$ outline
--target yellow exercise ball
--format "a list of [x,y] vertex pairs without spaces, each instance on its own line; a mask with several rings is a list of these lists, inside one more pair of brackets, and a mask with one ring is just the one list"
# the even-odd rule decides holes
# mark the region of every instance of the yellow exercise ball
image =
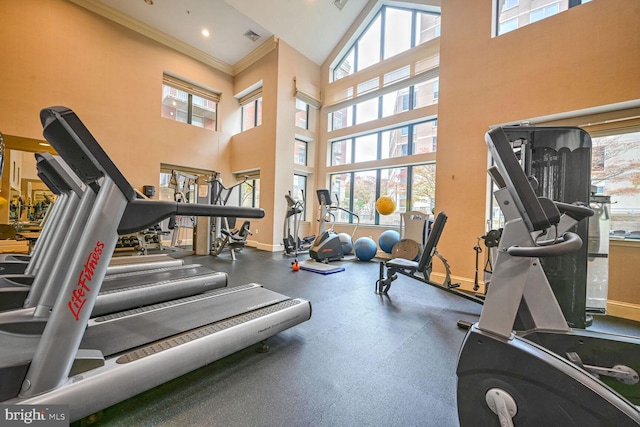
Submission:
[[387,196],[382,196],[377,199],[376,204],[376,209],[380,215],[389,215],[395,212],[396,208],[396,204],[394,200]]

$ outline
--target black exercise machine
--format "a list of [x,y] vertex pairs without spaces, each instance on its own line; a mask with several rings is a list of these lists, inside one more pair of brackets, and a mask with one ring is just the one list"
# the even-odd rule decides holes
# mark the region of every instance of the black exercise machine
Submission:
[[304,193],[302,193],[302,200],[295,200],[290,193],[285,195],[287,206],[283,229],[283,235],[284,255],[293,256],[303,253],[307,253],[312,246],[316,236],[312,235],[299,238],[299,232],[301,217],[305,210],[304,197]]
[[[496,128],[485,136],[496,166],[489,171],[498,188],[494,195],[506,219],[492,276],[479,322],[472,326],[465,337],[458,359],[457,403],[460,427],[497,425],[506,426],[640,426],[638,373],[640,369],[640,338],[569,328],[540,262],[540,258],[560,256],[580,249],[582,241],[578,235],[567,230],[594,213],[585,206],[556,202],[544,197],[537,197],[513,150],[507,135],[508,129]],[[562,132],[571,132],[575,138],[583,138],[586,133],[579,128],[560,128]]]
[[[408,260],[403,258],[396,258],[389,260],[380,262],[379,267],[379,278],[376,282],[376,288],[375,290],[377,294],[387,294],[392,282],[398,278],[397,274],[401,274],[425,283],[475,302],[482,303],[482,298],[473,294],[467,293],[458,289],[461,283],[452,283],[450,267],[447,260],[437,251],[437,245],[441,236],[448,217],[445,212],[440,211],[433,224],[423,251],[419,261]],[[440,259],[445,268],[445,278],[442,284],[437,283],[431,280],[432,268],[432,262],[434,257]]]
[[[336,195],[336,203],[332,204],[330,193],[328,189],[320,189],[316,191],[321,212],[320,217],[319,233],[312,246],[309,251],[310,258],[318,262],[322,262],[327,263],[331,261],[339,261],[349,254],[348,249],[353,248],[353,236],[359,224],[359,216],[353,212],[339,206],[338,197]],[[336,221],[336,211],[346,212],[351,218],[356,217],[357,223],[351,236],[345,233],[338,234],[331,228],[325,230],[326,224]],[[349,241],[343,241],[344,238]]]
[[[252,234],[250,230],[250,221],[244,220],[240,228],[236,228],[236,217],[224,217],[220,218],[216,218],[212,225],[210,255],[217,256],[223,251],[225,247],[229,248],[230,253],[232,260],[236,261],[236,251],[241,251],[246,245],[247,238]],[[235,188],[247,183],[248,176],[245,176],[243,181],[238,182],[230,187],[225,187],[222,182],[219,172],[215,172],[213,177],[210,182],[211,205],[226,206],[232,193]]]

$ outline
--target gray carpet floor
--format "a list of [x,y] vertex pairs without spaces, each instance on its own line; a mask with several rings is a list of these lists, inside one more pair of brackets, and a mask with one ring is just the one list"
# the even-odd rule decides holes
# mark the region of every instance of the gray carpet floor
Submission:
[[[228,273],[230,286],[256,282],[274,291],[311,300],[313,311],[311,319],[269,339],[270,352],[258,353],[256,347],[248,348],[133,398],[104,410],[92,424],[98,426],[453,426],[458,425],[456,407],[456,358],[465,333],[455,325],[459,319],[475,321],[482,307],[477,304],[403,276],[393,283],[388,296],[375,295],[374,285],[378,275],[378,262],[336,262],[346,270],[342,272],[325,275],[291,269],[292,258],[247,248],[238,254],[234,262],[226,251],[219,256],[186,256],[185,261]],[[640,336],[638,324],[599,316],[593,327]]]

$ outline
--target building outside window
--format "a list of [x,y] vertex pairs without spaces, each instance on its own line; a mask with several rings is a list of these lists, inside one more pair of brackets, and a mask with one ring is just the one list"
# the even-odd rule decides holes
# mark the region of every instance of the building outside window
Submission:
[[[295,200],[301,200],[304,206],[306,207],[307,195],[307,177],[304,175],[294,174],[293,181],[293,185],[292,198]],[[304,210],[301,214],[301,220],[306,220],[306,213]]]
[[239,201],[240,206],[245,207],[251,207],[256,208],[260,207],[260,178],[250,178],[240,186]]
[[598,193],[611,197],[611,221],[610,226],[611,230],[623,231],[628,237],[632,231],[640,235],[640,131],[628,133],[616,133],[606,136],[592,138],[592,167],[591,184],[597,188]]
[[302,165],[307,166],[307,142],[300,139],[296,138],[294,148],[294,164]]
[[309,104],[299,99],[296,99],[296,108],[295,121],[295,125],[303,129],[308,129],[309,113]]
[[211,130],[217,130],[217,111],[219,98],[220,94],[208,89],[193,84],[165,74],[163,77],[162,92],[162,105],[161,116],[165,118]]
[[495,33],[498,36],[514,30],[549,17],[576,6],[589,2],[590,0],[550,0],[546,1],[536,0],[494,0],[497,14]]
[[242,131],[245,131],[261,125],[262,123],[262,98],[261,96],[242,105]]
[[[358,215],[360,224],[397,226],[400,221],[400,213],[412,210],[417,210],[427,213],[432,213],[435,203],[435,163],[430,163],[403,167],[387,168],[331,174],[330,179],[330,191],[333,197],[337,197],[339,205]],[[375,208],[375,202],[382,195],[390,197],[396,202],[397,209],[393,214],[384,216],[378,214]],[[358,221],[346,213],[339,211],[336,215],[336,222],[353,223]]]

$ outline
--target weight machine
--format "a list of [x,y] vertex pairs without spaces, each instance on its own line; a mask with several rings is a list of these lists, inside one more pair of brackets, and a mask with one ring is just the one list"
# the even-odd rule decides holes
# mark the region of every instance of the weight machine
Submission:
[[[458,415],[461,427],[487,425],[516,426],[605,426],[640,426],[640,390],[638,372],[640,368],[640,338],[569,328],[539,259],[561,256],[580,250],[583,242],[579,235],[568,230],[592,215],[594,210],[582,205],[557,202],[536,195],[514,152],[509,139],[522,130],[529,131],[535,136],[538,128],[495,128],[485,136],[496,166],[489,171],[498,188],[494,195],[506,219],[491,280],[479,322],[471,327],[464,340],[458,357],[457,376],[457,397]],[[557,134],[568,133],[571,138],[589,138],[588,134],[579,128],[557,128]]]
[[[236,228],[236,217],[219,217],[214,219],[211,228],[211,240],[210,255],[217,256],[223,251],[225,247],[229,248],[230,253],[232,260],[236,261],[236,251],[239,252],[245,247],[248,236],[252,235],[250,228],[250,221],[245,220],[239,228]],[[243,180],[229,187],[224,186],[219,172],[216,171],[209,181],[211,202],[212,205],[226,206],[234,189],[244,184],[254,188],[247,182],[249,177],[245,176]]]

